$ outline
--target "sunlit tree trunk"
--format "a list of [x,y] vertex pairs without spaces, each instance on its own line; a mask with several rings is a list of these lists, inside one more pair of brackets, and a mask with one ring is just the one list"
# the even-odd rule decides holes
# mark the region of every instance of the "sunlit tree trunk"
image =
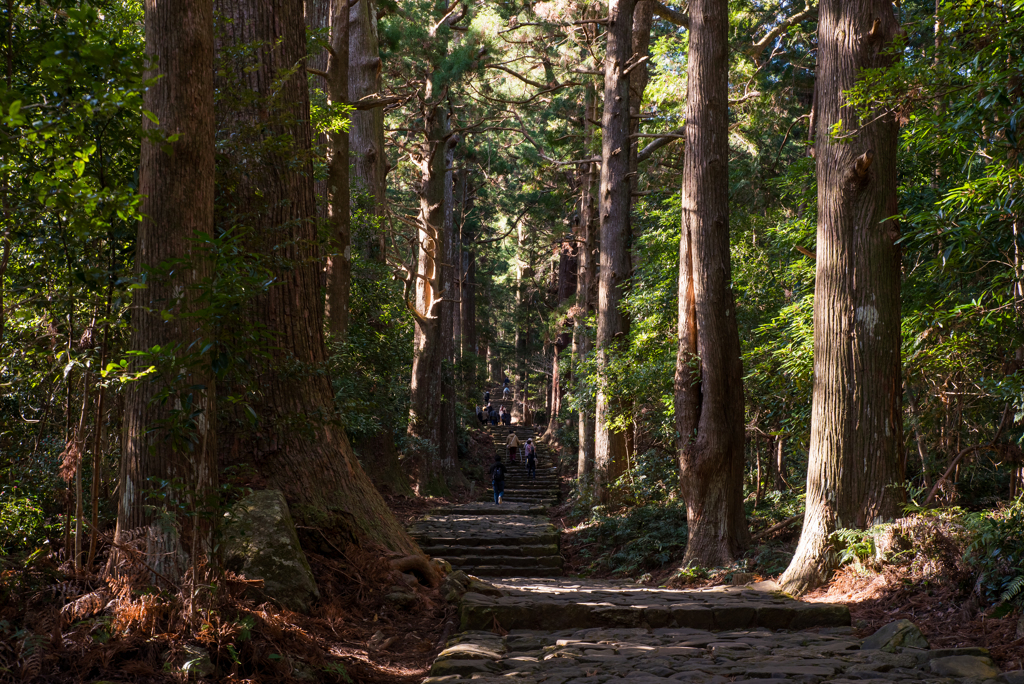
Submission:
[[696,0],[691,3],[687,79],[686,149],[683,169],[678,308],[678,351],[675,379],[676,426],[678,431],[681,494],[687,506],[689,539],[683,563],[694,562],[706,567],[728,565],[750,541],[742,503],[745,433],[741,359],[734,298],[732,294],[729,233],[728,120],[728,6],[726,0]]
[[631,273],[628,244],[631,199],[630,166],[630,91],[627,70],[632,53],[632,38],[633,0],[609,0],[607,43],[604,71],[601,171],[598,201],[600,233],[600,264],[598,286],[598,313],[596,343],[597,365],[601,380],[597,396],[595,431],[595,459],[594,470],[595,492],[600,500],[607,501],[610,495],[609,486],[624,472],[626,465],[626,442],[624,433],[611,430],[608,423],[613,413],[614,398],[609,395],[604,386],[614,346],[622,342],[627,324],[620,307],[624,292],[624,283]]
[[[214,234],[214,40],[212,3],[189,0],[145,3],[146,54],[153,62],[145,77],[154,81],[145,92],[143,106],[160,121],[143,120],[143,129],[178,138],[164,145],[147,139],[142,144],[139,178],[142,218],[136,243],[136,275],[145,278],[146,287],[133,290],[132,349],[146,351],[159,346],[161,351],[141,362],[137,372],[152,364],[156,372],[129,384],[126,403],[116,538],[120,541],[128,531],[147,526],[146,563],[166,580],[175,581],[183,574],[189,554],[193,562],[210,551],[209,519],[217,485],[216,401],[213,375],[205,349],[211,338],[206,320],[189,315],[201,308],[201,289],[212,275],[212,262],[198,244],[201,235]],[[177,260],[188,266],[175,268]]]
[[[847,104],[843,93],[854,85],[861,70],[889,67],[892,57],[883,53],[899,29],[891,3],[881,0],[823,0],[819,12],[819,44],[816,105],[816,154],[818,189],[818,215],[814,317],[814,383],[805,521],[796,554],[780,581],[785,590],[799,595],[825,582],[836,564],[831,537],[838,528],[863,528],[894,516],[898,495],[892,487],[902,438],[902,407],[900,361],[900,254],[897,246],[898,228],[891,218],[897,211],[896,177],[897,125],[891,116],[884,114],[861,121],[855,107]],[[844,139],[832,138],[834,126]]]

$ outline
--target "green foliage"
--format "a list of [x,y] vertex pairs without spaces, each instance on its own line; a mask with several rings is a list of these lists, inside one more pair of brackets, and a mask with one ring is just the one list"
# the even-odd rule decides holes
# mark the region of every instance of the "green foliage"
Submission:
[[16,551],[31,550],[44,543],[49,527],[43,510],[33,499],[19,492],[17,487],[8,486],[0,490],[0,553],[10,554]]
[[1019,608],[1024,606],[1024,594],[1021,590],[1024,584],[1024,499],[1019,499],[1011,505],[1001,510],[980,513],[968,514],[965,520],[970,539],[964,557],[965,562],[978,573],[974,588],[988,604],[1009,603]]
[[686,546],[688,532],[685,505],[676,498],[662,502],[635,507],[609,514],[602,507],[594,507],[592,516],[582,525],[579,533],[582,543],[580,555],[591,560],[587,572],[604,571],[619,575],[634,576],[644,571],[657,569],[681,558]]
[[410,317],[402,299],[402,293],[383,264],[356,255],[354,259],[350,314],[351,323],[345,340],[331,340],[329,361],[336,402],[341,418],[349,434],[356,438],[369,436],[383,429],[391,429],[400,437],[404,436],[408,419],[409,377],[412,359],[412,327]]

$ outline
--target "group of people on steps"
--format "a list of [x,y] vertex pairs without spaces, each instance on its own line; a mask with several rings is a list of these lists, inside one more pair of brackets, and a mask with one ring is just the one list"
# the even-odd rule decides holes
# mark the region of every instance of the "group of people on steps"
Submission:
[[[507,469],[503,462],[502,455],[498,452],[495,456],[495,461],[490,470],[494,495],[494,504],[501,504],[504,492],[504,485]],[[532,438],[528,438],[524,447],[524,457],[527,470],[527,476],[531,479],[536,479],[536,448],[533,442]],[[506,444],[510,462],[515,463],[518,459],[518,452],[520,445],[520,440],[514,431],[510,431]]]
[[488,403],[477,408],[477,417],[481,425],[484,426],[488,424],[495,425],[499,424],[509,426],[512,424],[511,415],[503,405],[500,410],[496,410],[491,404]]
[[[491,393],[489,389],[483,393],[483,405],[476,408],[477,418],[482,426],[487,424],[511,426],[512,422],[510,412],[503,406],[497,411],[491,403]],[[493,464],[490,470],[495,504],[502,503],[505,480],[508,471],[501,454],[497,453]],[[528,478],[536,479],[536,448],[531,437],[523,447],[523,454],[527,470]],[[521,444],[516,432],[510,429],[506,443],[506,447],[510,463],[517,463]],[[510,381],[507,375],[503,373],[503,386],[502,393],[504,401],[510,400],[513,392],[509,386]]]
[[[512,425],[512,418],[510,412],[503,406],[496,410],[490,402],[491,394],[490,389],[486,389],[483,395],[483,405],[476,408],[477,417],[482,427],[488,424],[508,426]],[[509,379],[507,375],[503,374],[503,400],[510,400],[512,395],[509,385]]]

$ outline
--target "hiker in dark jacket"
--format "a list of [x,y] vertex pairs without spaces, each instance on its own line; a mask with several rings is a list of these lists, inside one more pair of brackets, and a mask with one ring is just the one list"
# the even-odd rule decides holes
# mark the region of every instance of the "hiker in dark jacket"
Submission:
[[498,425],[498,421],[499,417],[498,413],[493,406],[488,406],[488,417],[492,426]]
[[490,390],[485,390],[483,398],[485,405],[490,403]]
[[495,461],[490,470],[492,481],[494,496],[494,500],[495,504],[500,504],[504,493],[504,482],[506,471],[506,467],[501,463],[501,454],[495,454]]
[[485,418],[484,411],[484,406],[479,406],[476,411],[476,415],[481,426],[485,426],[487,422]]
[[532,438],[528,439],[524,448],[524,453],[526,462],[528,478],[532,479],[536,479],[536,467],[537,463],[536,452],[536,448],[533,442]]

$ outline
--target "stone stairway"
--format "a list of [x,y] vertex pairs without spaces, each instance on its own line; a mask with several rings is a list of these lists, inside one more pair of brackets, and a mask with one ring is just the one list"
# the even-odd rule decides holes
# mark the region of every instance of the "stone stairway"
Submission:
[[[549,507],[559,503],[560,486],[557,469],[548,446],[537,440],[536,431],[533,427],[522,427],[514,425],[508,427],[488,425],[484,430],[494,438],[496,453],[501,454],[507,469],[503,501],[510,503],[523,503]],[[537,465],[536,478],[529,479],[523,455],[523,446],[519,450],[519,458],[516,463],[509,461],[505,444],[510,432],[515,432],[522,445],[525,445],[527,439],[533,439],[537,449]],[[480,497],[481,501],[494,501],[490,483],[482,483],[486,490]]]
[[[546,509],[558,502],[560,489],[557,469],[549,447],[537,440],[535,428],[516,425],[510,427],[488,425],[485,429],[495,441],[495,453],[502,455],[507,471],[503,504],[495,505],[490,481],[478,483],[483,488],[479,502],[435,510],[411,525],[410,532],[427,554],[448,561],[455,568],[480,577],[519,578],[557,577],[562,575],[562,559],[559,552],[559,534],[546,518]],[[509,463],[505,443],[510,431],[514,431],[522,443],[532,438],[537,448],[537,478],[529,478],[522,453],[516,463]],[[511,402],[490,402],[502,404],[511,410]],[[500,396],[500,387],[492,391],[492,396]]]

